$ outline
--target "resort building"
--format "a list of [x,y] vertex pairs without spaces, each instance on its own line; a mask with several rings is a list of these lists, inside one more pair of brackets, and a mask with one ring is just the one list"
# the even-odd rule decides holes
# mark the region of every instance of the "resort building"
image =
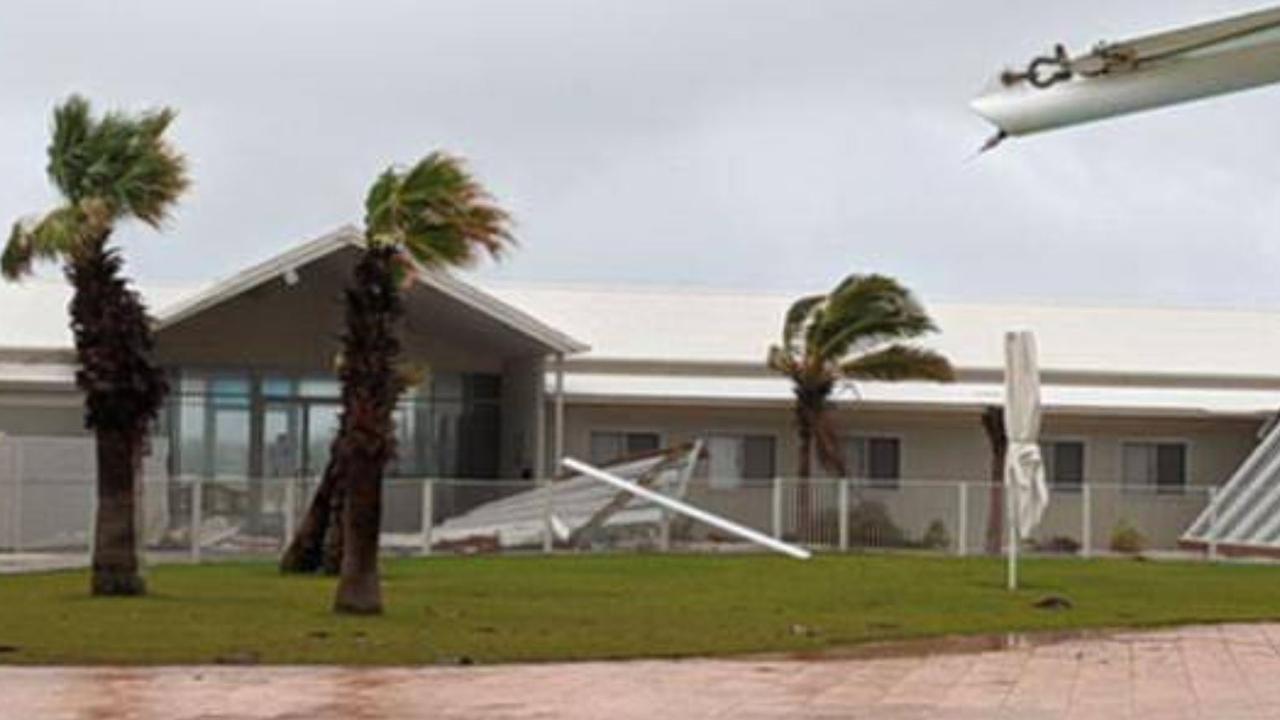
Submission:
[[[405,355],[424,378],[397,410],[400,454],[389,476],[493,479],[547,477],[564,454],[599,462],[693,439],[703,439],[708,456],[700,469],[709,495],[792,475],[797,462],[788,383],[764,367],[766,348],[776,340],[791,295],[467,282],[447,273],[428,273],[408,290]],[[1280,401],[1280,313],[927,302],[942,332],[923,341],[948,356],[959,371],[955,384],[858,382],[838,392],[836,418],[851,471],[887,497],[916,481],[984,483],[991,478],[992,453],[981,415],[1002,400],[1003,331],[1024,326],[1038,333],[1046,411],[1042,435],[1050,483],[1059,494],[1078,493],[1084,485],[1113,486],[1168,499],[1157,523],[1175,538],[1204,506],[1180,499],[1191,489],[1224,484],[1252,451]],[[333,370],[342,323],[341,293],[357,250],[358,232],[346,227],[208,286],[143,288],[156,320],[157,358],[171,373],[173,393],[153,443],[149,467],[172,476],[263,478],[314,477],[324,468],[340,405]],[[70,291],[62,282],[33,281],[0,286],[0,434],[13,438],[83,438],[82,413],[65,310]],[[0,494],[6,465],[0,456]]]

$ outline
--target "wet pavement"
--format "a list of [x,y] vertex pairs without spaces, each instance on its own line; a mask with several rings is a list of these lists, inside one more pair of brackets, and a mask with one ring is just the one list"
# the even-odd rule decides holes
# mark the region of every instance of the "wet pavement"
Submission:
[[759,720],[764,718],[913,720],[1143,718],[1166,720],[1182,718],[1280,718],[1280,624],[1188,627],[1170,630],[1008,641],[1004,638],[871,646],[804,659],[744,659],[377,669],[280,667],[93,668],[0,668],[0,717],[29,719],[144,720],[297,720],[399,718],[595,719],[666,718]]

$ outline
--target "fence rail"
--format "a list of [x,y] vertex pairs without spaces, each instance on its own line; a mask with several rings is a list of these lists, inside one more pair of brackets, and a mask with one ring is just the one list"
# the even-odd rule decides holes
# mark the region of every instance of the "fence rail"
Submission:
[[[630,498],[614,497],[610,505],[569,492],[559,480],[387,479],[385,483],[382,546],[384,553],[590,551],[738,551],[745,546],[715,529]],[[827,550],[885,549],[972,555],[1000,552],[1001,488],[988,483],[956,480],[902,480],[891,483],[825,479],[753,481],[696,478],[683,488],[657,487],[660,492],[675,493],[696,506],[781,539]],[[318,485],[317,478],[187,477],[148,473],[142,485],[139,523],[147,552],[205,558],[276,555],[298,526]],[[1213,557],[1215,547],[1183,548],[1178,538],[1210,502],[1215,489],[1196,485],[1175,491],[1087,481],[1078,488],[1054,489],[1043,521],[1026,544],[1026,552],[1088,556],[1108,553],[1175,552]],[[86,553],[90,550],[94,489],[91,478],[79,467],[37,466],[0,453],[0,551]]]

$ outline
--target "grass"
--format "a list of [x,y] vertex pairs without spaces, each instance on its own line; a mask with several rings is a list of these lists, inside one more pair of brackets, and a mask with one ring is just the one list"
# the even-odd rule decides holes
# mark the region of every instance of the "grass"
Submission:
[[[156,567],[148,576],[153,594],[144,598],[92,599],[83,571],[0,577],[1,663],[203,663],[225,661],[283,663],[412,664],[470,660],[482,662],[705,655],[811,650],[876,640],[937,635],[1280,619],[1280,567],[1167,563],[1114,560],[1026,559],[1022,566],[1023,591],[1005,592],[1001,560],[889,555],[821,556],[807,563],[769,556],[618,556],[445,558],[389,560],[384,577],[387,614],[372,618],[336,617],[327,611],[334,581],[322,577],[281,577],[270,564],[254,563]],[[1075,608],[1056,612],[1032,608],[1033,601],[1050,592],[1070,597]]]

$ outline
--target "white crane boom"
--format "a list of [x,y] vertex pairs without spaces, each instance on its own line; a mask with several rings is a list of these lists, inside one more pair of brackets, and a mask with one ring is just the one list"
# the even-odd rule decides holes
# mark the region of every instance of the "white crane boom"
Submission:
[[971,108],[998,127],[998,133],[989,146],[1008,136],[1019,136],[1228,93],[1280,82],[1280,6],[1221,20],[1153,34],[1115,43],[1101,43],[1089,52],[1072,56],[1059,44],[1052,54],[1036,58],[1023,70],[1002,72],[985,92],[971,102]]

